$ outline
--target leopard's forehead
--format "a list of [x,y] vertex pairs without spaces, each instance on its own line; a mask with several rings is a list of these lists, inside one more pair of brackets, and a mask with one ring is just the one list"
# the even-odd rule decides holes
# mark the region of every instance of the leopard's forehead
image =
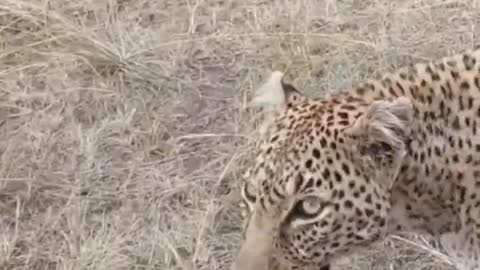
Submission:
[[364,111],[365,105],[357,100],[340,100],[334,98],[327,100],[309,100],[296,106],[289,107],[275,119],[266,135],[258,145],[255,162],[248,173],[248,178],[259,190],[259,195],[272,193],[274,188],[276,193],[282,192],[286,195],[310,188],[320,187],[325,180],[337,176],[330,169],[336,166],[344,167],[343,170],[348,170],[342,160],[346,158],[344,129],[350,126]]

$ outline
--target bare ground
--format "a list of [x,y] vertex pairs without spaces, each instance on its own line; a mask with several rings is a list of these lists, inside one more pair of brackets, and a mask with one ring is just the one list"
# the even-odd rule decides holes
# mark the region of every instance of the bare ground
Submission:
[[[298,0],[149,0],[1,0],[0,5],[0,269],[227,269],[240,243],[239,176],[251,158],[252,114],[244,108],[252,92],[272,70],[278,69],[288,73],[288,79],[310,96],[320,96],[327,91],[347,89],[368,77],[374,77],[407,63],[427,60],[469,48],[477,43],[480,32],[480,1]],[[410,237],[394,238],[339,262],[336,269],[451,269],[448,262],[429,239]]]

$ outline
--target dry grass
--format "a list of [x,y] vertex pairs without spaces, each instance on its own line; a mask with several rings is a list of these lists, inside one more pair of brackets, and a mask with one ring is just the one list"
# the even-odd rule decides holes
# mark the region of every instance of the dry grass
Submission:
[[[357,82],[412,61],[430,59],[473,46],[477,42],[480,31],[480,5],[477,1],[301,0],[159,0],[1,0],[0,8],[0,269],[227,269],[241,240],[238,186],[239,176],[250,158],[251,116],[244,108],[251,92],[272,69],[287,71],[295,86],[314,96],[350,87]],[[449,269],[448,263],[427,244],[425,249],[411,243],[392,238],[372,249],[339,262],[339,269]]]

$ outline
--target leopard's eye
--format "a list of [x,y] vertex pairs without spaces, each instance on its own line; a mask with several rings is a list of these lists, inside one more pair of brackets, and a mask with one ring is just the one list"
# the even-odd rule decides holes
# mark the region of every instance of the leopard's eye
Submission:
[[321,200],[316,196],[309,196],[299,201],[298,201],[293,210],[293,214],[297,217],[307,219],[316,217],[322,210],[324,207]]
[[305,214],[310,215],[314,215],[318,213],[321,210],[322,206],[321,202],[318,197],[312,196],[310,196],[303,200],[302,201],[302,207]]

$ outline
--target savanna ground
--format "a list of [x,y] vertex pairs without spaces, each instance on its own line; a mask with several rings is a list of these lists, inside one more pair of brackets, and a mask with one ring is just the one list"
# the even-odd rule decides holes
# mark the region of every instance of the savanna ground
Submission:
[[[480,1],[298,0],[43,0],[0,0],[0,269],[227,269],[242,239],[238,192],[240,175],[251,158],[250,143],[254,137],[253,112],[245,109],[253,90],[275,69],[286,71],[288,80],[308,95],[320,96],[326,92],[347,89],[368,77],[373,77],[407,63],[431,59],[472,47],[480,35]],[[448,261],[430,239],[409,236],[390,237],[384,242],[339,262],[335,269],[451,269]]]

